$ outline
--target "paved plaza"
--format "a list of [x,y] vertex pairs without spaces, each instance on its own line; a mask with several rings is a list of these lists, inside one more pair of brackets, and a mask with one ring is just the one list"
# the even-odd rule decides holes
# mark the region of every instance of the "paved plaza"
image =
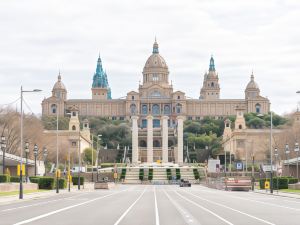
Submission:
[[52,224],[77,225],[75,224],[128,225],[178,225],[189,224],[193,225],[200,224],[204,225],[225,224],[250,225],[268,224],[295,225],[299,224],[300,218],[300,199],[268,195],[249,192],[228,192],[212,189],[197,185],[190,188],[183,188],[173,185],[120,185],[113,190],[94,190],[76,191],[27,200],[15,201],[12,203],[0,205],[0,225],[19,224],[37,224],[41,225]]

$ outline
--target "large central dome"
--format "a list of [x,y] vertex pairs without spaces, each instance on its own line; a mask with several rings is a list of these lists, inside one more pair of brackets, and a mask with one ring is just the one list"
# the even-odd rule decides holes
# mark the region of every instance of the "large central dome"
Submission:
[[143,83],[151,85],[151,84],[156,83],[164,84],[168,84],[168,73],[169,75],[168,67],[164,59],[159,53],[158,44],[156,40],[155,41],[153,45],[153,49],[152,54],[147,60],[143,70]]
[[143,74],[151,72],[161,72],[168,73],[168,67],[163,57],[159,54],[158,45],[156,39],[153,45],[153,50],[152,55],[148,58],[144,67]]

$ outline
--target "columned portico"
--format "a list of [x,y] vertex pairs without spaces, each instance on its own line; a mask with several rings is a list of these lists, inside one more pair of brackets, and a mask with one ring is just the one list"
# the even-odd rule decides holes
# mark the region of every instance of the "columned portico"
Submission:
[[183,162],[183,123],[184,117],[182,116],[178,116],[177,119],[177,139],[178,137],[177,146],[177,163],[182,164]]
[[152,163],[153,161],[153,116],[151,115],[149,115],[145,118],[147,118],[147,163]]
[[167,116],[163,116],[162,119],[162,162],[164,163],[168,163],[168,121],[169,117]]
[[133,116],[131,117],[132,121],[132,162],[133,164],[137,164],[138,162],[138,116]]

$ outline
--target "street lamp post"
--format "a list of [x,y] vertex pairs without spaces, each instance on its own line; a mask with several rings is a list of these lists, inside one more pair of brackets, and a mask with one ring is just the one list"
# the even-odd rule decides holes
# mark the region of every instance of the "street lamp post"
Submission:
[[272,139],[273,123],[273,113],[270,109],[270,158],[271,170],[270,183],[271,181],[270,188],[270,192],[272,195],[273,191],[273,162],[272,147]]
[[287,176],[289,176],[290,175],[289,170],[289,152],[290,154],[289,146],[287,143],[285,146],[285,152],[288,165],[288,171]]
[[59,169],[58,162],[59,164],[58,159],[58,150],[59,152],[58,147],[58,131],[59,119],[58,115],[59,115],[58,111],[58,107],[56,104],[56,193],[59,193],[59,180],[58,175],[59,175],[58,171]]
[[97,169],[97,182],[99,179],[99,174],[98,167],[99,161],[98,163],[99,159],[99,155],[100,149],[99,144],[98,144],[101,140],[102,135],[100,133],[97,137],[97,162],[96,160],[97,164],[97,167],[96,165]]
[[297,178],[299,181],[299,172],[298,168],[299,162],[299,145],[297,141],[295,144],[295,149],[294,150],[297,154],[296,168],[297,170]]
[[21,160],[20,161],[20,180],[19,195],[19,199],[23,199],[23,185],[22,176],[23,170],[22,172],[23,160],[23,93],[28,92],[39,92],[42,90],[36,89],[29,91],[24,91],[22,85],[20,91],[21,108],[21,112],[20,117],[21,115],[20,122],[20,150],[21,148],[20,156]]
[[254,185],[255,181],[254,174],[254,153],[252,153],[252,191],[254,191]]
[[34,146],[34,151],[33,149],[35,161],[35,170],[34,168],[35,173],[34,171],[35,176],[37,176],[37,167],[36,163],[38,154],[38,147],[36,143]]
[[278,173],[277,162],[278,156],[279,156],[277,147],[275,147],[274,152],[275,160],[276,172],[276,176],[277,190],[277,194],[279,189],[278,183],[278,179],[279,181],[278,177]]
[[3,170],[3,176],[5,173],[5,159],[6,145],[6,140],[5,136],[2,135],[1,138],[1,147],[3,158],[3,164],[2,162]]
[[48,153],[48,151],[46,147],[44,147],[43,150],[44,161],[44,165],[45,169],[44,176],[46,176],[46,171],[47,173],[46,168],[46,161]]
[[25,151],[26,165],[26,172],[25,170],[26,178],[26,184],[28,181],[28,162],[29,148],[29,143],[27,142],[25,142]]
[[92,166],[92,182],[94,182],[93,173],[93,160],[94,162],[93,157],[94,144],[93,140],[94,140],[93,136],[94,137],[92,134],[92,149],[91,147],[92,151],[92,164],[91,162]]

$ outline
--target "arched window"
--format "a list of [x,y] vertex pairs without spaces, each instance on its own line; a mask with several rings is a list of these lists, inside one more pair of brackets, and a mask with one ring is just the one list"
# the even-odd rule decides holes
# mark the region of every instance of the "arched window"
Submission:
[[131,104],[130,107],[130,113],[134,115],[136,112],[136,105],[135,104]]
[[145,140],[141,140],[140,143],[140,147],[147,147],[147,142]]
[[168,140],[168,147],[172,147],[174,144],[175,143],[171,140]]
[[147,115],[148,113],[148,109],[147,105],[142,105],[142,114]]
[[242,129],[242,125],[239,125],[239,129]]
[[72,127],[73,132],[74,131],[76,130],[76,126],[74,124]]
[[160,120],[156,119],[154,119],[153,122],[153,128],[157,128],[160,127]]
[[153,143],[153,147],[161,147],[160,142],[158,140],[154,140]]
[[261,106],[258,102],[255,106],[256,112],[257,113],[261,113]]
[[57,105],[56,104],[52,104],[51,107],[51,112],[54,114],[56,114],[57,110]]
[[214,82],[212,82],[211,85],[211,87],[214,87]]
[[155,115],[159,115],[160,113],[160,108],[158,104],[154,104],[152,107],[152,113]]
[[170,106],[169,105],[165,105],[164,108],[164,113],[165,115],[169,115],[170,113]]
[[229,123],[226,123],[226,127],[229,127]]
[[176,106],[176,113],[178,114],[182,113],[182,105],[178,103]]
[[74,117],[76,116],[76,112],[74,110],[72,113],[73,118]]

